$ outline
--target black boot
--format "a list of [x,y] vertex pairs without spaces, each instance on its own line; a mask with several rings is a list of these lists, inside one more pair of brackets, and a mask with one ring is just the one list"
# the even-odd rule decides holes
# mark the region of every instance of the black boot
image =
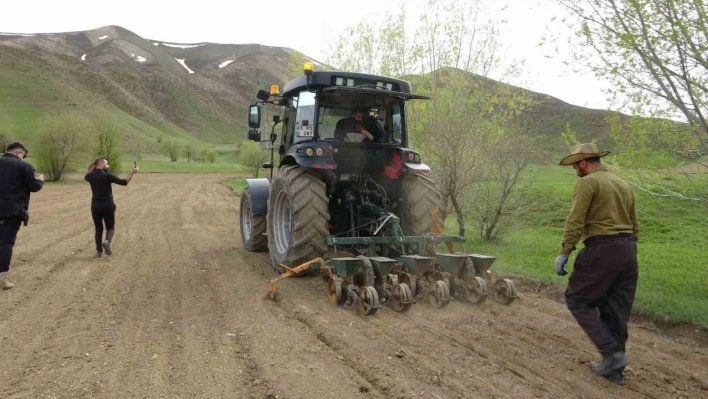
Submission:
[[605,378],[611,382],[612,382],[618,385],[623,386],[625,385],[625,380],[623,375],[621,371],[620,370],[617,370],[603,377]]
[[615,371],[620,369],[626,366],[629,360],[627,356],[622,352],[617,352],[610,356],[604,357],[603,361],[599,363],[593,362],[590,363],[590,368],[594,375],[599,376],[607,376]]

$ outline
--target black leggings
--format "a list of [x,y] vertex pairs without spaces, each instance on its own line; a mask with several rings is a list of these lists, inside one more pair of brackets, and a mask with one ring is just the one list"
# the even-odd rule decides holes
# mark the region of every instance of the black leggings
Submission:
[[106,240],[110,243],[113,237],[115,228],[115,210],[116,208],[114,204],[106,202],[107,203],[94,203],[91,208],[95,229],[95,239],[97,252],[103,252],[102,246],[104,222],[105,222],[106,234]]

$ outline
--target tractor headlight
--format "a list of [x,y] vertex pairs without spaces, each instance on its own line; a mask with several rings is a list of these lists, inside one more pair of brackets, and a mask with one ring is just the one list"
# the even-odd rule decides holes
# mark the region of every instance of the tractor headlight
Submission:
[[417,162],[421,162],[421,156],[418,154],[416,154],[415,157],[415,161]]
[[415,157],[414,154],[409,152],[407,155],[408,160],[413,161]]
[[322,148],[318,148],[315,150],[315,154],[318,156],[322,156],[324,151],[323,150]]
[[312,148],[307,148],[306,151],[305,150],[307,156],[311,156],[315,153],[314,152]]

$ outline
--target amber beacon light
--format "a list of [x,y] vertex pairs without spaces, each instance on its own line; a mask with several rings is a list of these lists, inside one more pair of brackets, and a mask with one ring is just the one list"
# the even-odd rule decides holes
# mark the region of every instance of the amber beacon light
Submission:
[[312,75],[313,71],[314,71],[314,67],[313,63],[309,62],[306,62],[304,65],[303,70],[304,68],[304,74],[308,76]]

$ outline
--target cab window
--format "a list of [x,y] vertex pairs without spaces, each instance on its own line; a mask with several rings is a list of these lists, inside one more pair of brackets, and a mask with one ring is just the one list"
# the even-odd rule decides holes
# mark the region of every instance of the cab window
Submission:
[[295,133],[293,142],[295,143],[312,139],[314,136],[316,122],[315,115],[316,110],[315,105],[316,101],[315,94],[307,91],[302,91],[299,95],[297,106],[297,111],[294,129]]

